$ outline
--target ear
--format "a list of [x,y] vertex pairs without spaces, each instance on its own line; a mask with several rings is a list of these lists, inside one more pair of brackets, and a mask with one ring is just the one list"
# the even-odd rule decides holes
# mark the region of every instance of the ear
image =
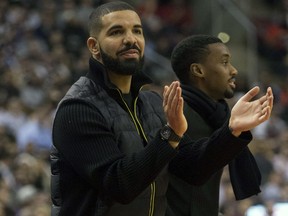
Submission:
[[194,63],[190,65],[190,71],[192,74],[192,75],[200,78],[204,77],[204,73],[203,69],[200,64],[196,63]]
[[93,37],[89,37],[87,40],[87,46],[89,50],[95,59],[96,58],[98,61],[101,58],[99,44],[97,39]]

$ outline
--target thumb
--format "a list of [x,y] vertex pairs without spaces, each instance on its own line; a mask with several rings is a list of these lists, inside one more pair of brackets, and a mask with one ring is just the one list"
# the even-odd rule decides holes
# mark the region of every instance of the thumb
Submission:
[[256,86],[254,87],[248,91],[245,95],[240,98],[239,100],[244,101],[249,101],[259,93],[260,89],[258,86]]

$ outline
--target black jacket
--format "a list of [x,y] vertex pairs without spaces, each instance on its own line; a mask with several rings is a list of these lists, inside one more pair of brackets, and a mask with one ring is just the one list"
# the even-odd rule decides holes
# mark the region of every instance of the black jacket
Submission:
[[[191,185],[174,175],[170,175],[170,183],[168,189],[167,196],[169,208],[168,207],[167,216],[218,216],[219,206],[219,196],[220,182],[222,174],[222,168],[229,163],[230,176],[236,199],[243,199],[259,193],[260,191],[261,176],[253,156],[247,147],[239,148],[238,144],[231,142],[226,143],[209,143],[197,145],[193,145],[195,156],[195,162],[194,173],[200,173],[205,180],[204,184]],[[187,134],[194,140],[200,139],[211,135],[225,124],[229,118],[230,114],[229,108],[226,102],[222,100],[215,102],[202,92],[194,87],[182,85],[183,95],[185,102],[184,112],[188,122],[188,127]],[[239,152],[227,151],[227,146],[235,148]],[[250,132],[245,132],[239,138],[246,136],[251,136]],[[214,156],[215,160],[211,157],[211,148],[213,148]]]
[[91,58],[90,63],[91,71],[86,77],[82,77],[73,85],[59,105],[54,122],[53,133],[53,141],[54,147],[51,155],[52,163],[52,189],[53,215],[86,215],[126,215],[163,215],[166,207],[165,193],[168,184],[167,169],[168,162],[175,156],[176,152],[166,141],[161,140],[158,134],[159,129],[165,124],[161,97],[155,93],[146,91],[139,91],[146,77],[133,77],[132,93],[135,103],[134,110],[129,109],[120,91],[107,80],[105,71],[101,64]]

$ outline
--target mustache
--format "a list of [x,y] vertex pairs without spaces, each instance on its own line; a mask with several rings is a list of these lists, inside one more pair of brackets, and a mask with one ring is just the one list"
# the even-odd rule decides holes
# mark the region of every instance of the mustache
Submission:
[[136,50],[140,53],[141,53],[141,50],[137,45],[133,44],[131,46],[127,46],[121,50],[116,53],[119,54],[123,52],[125,52],[131,49],[135,49]]

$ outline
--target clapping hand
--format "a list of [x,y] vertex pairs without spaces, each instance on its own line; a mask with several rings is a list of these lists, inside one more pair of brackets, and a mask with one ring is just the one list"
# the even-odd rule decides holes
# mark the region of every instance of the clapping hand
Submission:
[[177,81],[173,81],[170,86],[166,86],[164,87],[163,98],[163,107],[166,117],[168,125],[169,125],[178,136],[183,136],[188,127],[186,119],[183,112],[184,101],[181,95],[182,93],[180,85],[181,84]]
[[231,116],[229,122],[229,126],[232,131],[232,135],[239,136],[242,132],[250,130],[262,123],[270,118],[273,107],[273,99],[274,99],[271,87],[268,87],[265,95],[256,100],[250,101],[259,93],[260,89],[257,85],[249,91],[243,96],[239,99],[232,109],[231,112]]

